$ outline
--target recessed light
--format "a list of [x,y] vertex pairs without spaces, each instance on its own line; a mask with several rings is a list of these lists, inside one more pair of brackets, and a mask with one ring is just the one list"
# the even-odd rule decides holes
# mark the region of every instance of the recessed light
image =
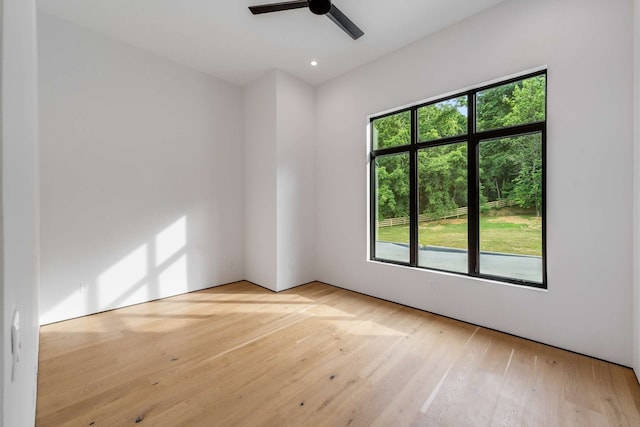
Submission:
[[310,63],[311,66],[316,67],[318,64],[319,63],[315,60],[312,60]]

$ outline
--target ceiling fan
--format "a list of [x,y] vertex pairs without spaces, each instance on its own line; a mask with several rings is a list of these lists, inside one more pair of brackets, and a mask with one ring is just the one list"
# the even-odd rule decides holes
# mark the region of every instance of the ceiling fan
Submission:
[[313,14],[320,15],[325,15],[355,40],[362,36],[365,33],[356,25],[342,12],[333,4],[331,0],[299,0],[297,1],[288,1],[261,5],[253,6],[249,6],[250,11],[254,14],[260,14],[308,7]]

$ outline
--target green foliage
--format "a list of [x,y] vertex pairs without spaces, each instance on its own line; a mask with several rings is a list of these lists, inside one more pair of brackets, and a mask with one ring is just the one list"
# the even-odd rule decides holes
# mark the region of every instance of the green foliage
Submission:
[[[539,214],[542,204],[542,187],[541,136],[536,134],[482,141],[480,145],[480,203],[498,200],[512,200],[522,208],[533,209]],[[421,149],[418,154],[418,193],[419,213],[434,216],[443,216],[452,210],[467,205],[467,146],[465,142]],[[477,94],[477,130],[482,131],[535,122],[545,119],[545,76],[539,76],[482,91]],[[409,216],[409,159],[407,153],[377,158],[376,166],[378,193],[378,219]],[[418,135],[420,141],[434,141],[443,138],[465,134],[467,130],[467,100],[465,96],[418,108]],[[373,121],[374,150],[409,144],[411,140],[411,111],[405,111]]]
[[476,129],[482,131],[504,127],[504,118],[508,115],[512,108],[511,103],[508,101],[512,98],[515,84],[508,84],[477,93],[477,98],[476,111],[477,116]]
[[458,143],[441,146],[432,147],[419,151],[418,158],[419,212],[434,217],[443,217],[449,212],[467,204],[467,143]]
[[535,208],[537,215],[540,215],[542,204],[542,171],[541,148],[541,141],[539,135],[530,135],[518,138],[517,147],[519,155],[517,159],[519,167],[518,173],[514,180],[514,188],[512,198],[521,208]]
[[373,149],[380,149],[394,147],[409,144],[411,141],[411,111],[402,112],[378,119],[373,122]]
[[407,153],[384,156],[376,158],[376,178],[378,199],[377,202],[378,214],[377,218],[380,220],[388,218],[405,217],[409,215],[409,158]]
[[467,106],[466,96],[422,107],[418,111],[418,124],[419,142],[431,141],[447,137],[455,136],[467,133]]
[[514,200],[521,208],[535,208],[538,215],[542,206],[542,142],[540,134],[531,134],[529,135],[484,141],[480,145],[480,169],[481,193],[484,198],[481,202],[499,200]]
[[514,87],[512,95],[507,101],[510,107],[510,111],[504,116],[504,125],[509,126],[535,122],[546,119],[545,91],[546,81],[544,76],[539,76],[522,81]]

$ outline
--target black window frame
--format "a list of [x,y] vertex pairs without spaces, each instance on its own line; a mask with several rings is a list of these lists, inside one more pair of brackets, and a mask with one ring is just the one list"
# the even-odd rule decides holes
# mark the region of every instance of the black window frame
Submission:
[[[383,114],[370,117],[369,165],[370,233],[370,260],[380,262],[433,271],[439,271],[462,276],[486,279],[518,285],[544,289],[548,288],[547,278],[546,227],[547,214],[546,209],[546,149],[548,106],[548,78],[547,69],[513,77],[438,98]],[[480,272],[480,198],[479,151],[481,141],[519,136],[529,134],[541,134],[542,178],[542,206],[540,210],[542,220],[542,283],[519,279],[485,274]],[[420,149],[463,142],[467,144],[468,217],[468,273],[426,267],[418,265],[418,153]],[[400,153],[409,153],[409,262],[395,261],[376,257],[377,205],[375,161],[377,157]],[[477,94],[486,90],[518,82],[541,75],[545,75],[545,120],[530,123],[481,131],[476,131],[476,108]],[[467,96],[467,134],[424,142],[418,141],[418,110],[423,107]],[[411,140],[409,144],[387,148],[374,149],[374,121],[389,116],[411,111]]]

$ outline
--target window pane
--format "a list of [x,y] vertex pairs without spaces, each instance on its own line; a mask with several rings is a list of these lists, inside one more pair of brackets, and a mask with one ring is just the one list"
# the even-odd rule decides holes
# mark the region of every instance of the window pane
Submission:
[[375,258],[403,262],[410,262],[409,251],[409,157],[407,152],[393,155],[381,156],[375,159],[376,186],[375,190],[376,204],[376,231]]
[[373,150],[393,147],[410,144],[411,140],[411,111],[406,111],[374,120],[372,128],[373,136]]
[[447,137],[462,135],[467,133],[467,96],[457,98],[422,107],[418,109],[418,116],[419,142],[431,141]]
[[466,273],[468,269],[467,252],[468,247],[467,214],[467,143],[457,143],[423,149],[418,152],[418,204],[419,220],[418,239],[419,243],[418,260],[419,266]]
[[542,283],[542,138],[540,132],[529,135],[490,140],[480,142],[480,252],[480,273],[490,275]]
[[546,75],[541,75],[485,90],[477,93],[476,104],[477,118],[476,127],[478,131],[483,131],[541,121],[546,119],[545,103],[546,91]]

